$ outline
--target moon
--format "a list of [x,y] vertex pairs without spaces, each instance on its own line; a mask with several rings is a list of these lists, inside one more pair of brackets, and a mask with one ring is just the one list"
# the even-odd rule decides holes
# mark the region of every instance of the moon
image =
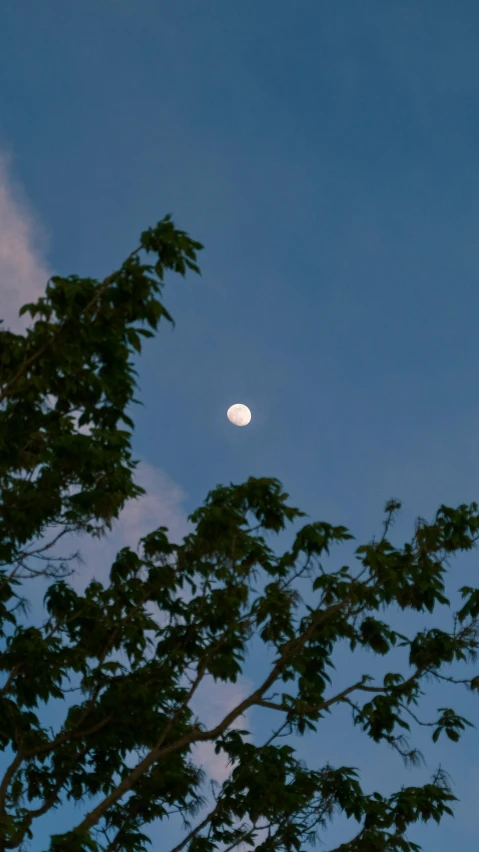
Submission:
[[227,416],[230,422],[237,426],[245,426],[249,424],[251,420],[251,411],[245,404],[232,404],[227,411]]

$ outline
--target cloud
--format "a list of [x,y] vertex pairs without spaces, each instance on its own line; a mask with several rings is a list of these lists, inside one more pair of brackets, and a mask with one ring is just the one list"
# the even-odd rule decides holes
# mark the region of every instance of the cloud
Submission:
[[18,313],[21,306],[27,302],[37,300],[45,291],[46,284],[51,274],[47,268],[44,258],[46,238],[40,223],[28,203],[21,187],[12,177],[11,156],[0,151],[0,316],[4,321],[4,327],[20,334],[31,322],[29,315],[19,318]]
[[[237,706],[251,693],[254,687],[246,678],[236,683],[214,682],[211,677],[204,681],[191,706],[202,722],[211,728],[220,722],[231,710]],[[204,742],[199,744],[194,748],[193,755],[194,761],[202,767],[209,778],[221,783],[228,778],[232,770],[232,766],[228,764],[228,760],[224,753],[215,754],[213,742]],[[240,716],[232,723],[231,728],[247,730],[248,726],[244,715]]]
[[118,522],[118,530],[125,544],[135,547],[139,537],[143,536],[157,527],[161,524],[168,527],[170,539],[178,543],[192,528],[188,522],[182,504],[185,499],[186,495],[178,484],[173,481],[164,471],[144,462],[140,462],[136,470],[135,481],[148,492],[136,501],[130,501],[125,507]]
[[[108,586],[110,568],[119,550],[127,546],[136,551],[140,538],[160,526],[167,526],[169,540],[179,544],[192,528],[183,505],[186,495],[178,484],[165,472],[142,460],[138,465],[134,477],[135,482],[145,488],[146,494],[127,503],[117,519],[113,524],[111,532],[99,540],[83,537],[69,536],[68,552],[80,550],[83,564],[75,569],[75,574],[68,580],[78,593],[82,593],[93,578]],[[66,547],[63,543],[62,552],[66,551]]]

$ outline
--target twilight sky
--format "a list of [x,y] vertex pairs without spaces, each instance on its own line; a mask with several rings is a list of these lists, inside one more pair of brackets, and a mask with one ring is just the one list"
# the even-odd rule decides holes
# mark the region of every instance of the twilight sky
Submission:
[[[136,408],[134,448],[149,495],[143,504],[127,507],[123,521],[99,561],[86,544],[81,589],[92,575],[106,580],[112,552],[165,521],[177,537],[186,529],[186,517],[215,484],[265,475],[281,478],[293,501],[315,519],[348,525],[361,544],[381,532],[383,505],[393,495],[405,502],[392,539],[398,545],[411,536],[416,515],[431,519],[437,507],[478,500],[477,316],[479,309],[479,8],[475,0],[300,0],[181,0],[163,4],[155,0],[22,0],[4,5],[0,37],[0,312],[13,327],[19,306],[42,292],[49,273],[102,276],[117,267],[138,241],[139,232],[171,211],[176,224],[206,245],[200,256],[203,278],[169,279],[163,299],[178,324],[162,328],[138,362],[140,394],[145,406]],[[424,783],[439,763],[451,772],[459,798],[455,818],[408,833],[427,850],[473,849],[478,830],[479,767],[476,730],[468,729],[460,743],[431,746],[429,737],[412,731],[427,758],[428,768],[407,772],[394,752],[375,747],[343,717],[325,722],[324,749],[316,761],[360,766],[365,790],[391,791],[401,783]],[[80,810],[70,807],[40,821],[31,852],[44,850],[49,832],[79,821]],[[476,554],[451,563],[451,594],[463,584],[477,585]],[[237,401],[249,405],[254,418],[243,430],[227,423],[226,408]],[[475,722],[479,702],[457,689],[446,700]],[[167,850],[176,837],[174,828],[151,828],[152,851]],[[324,850],[353,834],[353,827],[329,832]],[[337,677],[347,684],[354,669],[345,654]],[[397,629],[421,629],[428,620],[405,617]],[[249,719],[253,737],[266,729],[263,719]],[[248,676],[254,682],[259,663],[249,663]],[[217,697],[217,710],[238,693]],[[376,671],[369,656],[363,671]]]

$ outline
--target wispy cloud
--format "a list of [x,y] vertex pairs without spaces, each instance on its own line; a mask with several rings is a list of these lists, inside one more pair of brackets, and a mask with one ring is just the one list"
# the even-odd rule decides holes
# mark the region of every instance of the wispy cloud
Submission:
[[100,540],[71,536],[68,550],[80,550],[83,563],[69,580],[77,592],[83,592],[93,578],[107,585],[111,565],[120,549],[127,546],[136,551],[139,539],[160,526],[167,526],[169,540],[179,544],[191,528],[183,505],[186,495],[178,484],[165,472],[141,460],[136,470],[133,480],[147,490],[145,495],[128,502],[113,525],[110,533]]
[[191,527],[187,520],[183,505],[186,495],[178,484],[173,481],[165,472],[145,462],[140,462],[136,470],[135,480],[148,492],[137,500],[129,502],[125,507],[118,522],[118,530],[125,544],[136,546],[137,539],[160,525],[168,527],[170,538],[178,543],[190,531]]
[[12,159],[10,155],[0,151],[0,316],[4,321],[4,327],[18,333],[25,330],[31,321],[29,314],[21,318],[17,314],[21,306],[29,301],[34,301],[44,293],[46,284],[50,274],[44,258],[46,238],[40,223],[30,206],[20,185],[12,176]]
[[[195,699],[192,708],[202,722],[211,728],[220,722],[231,710],[237,706],[251,693],[254,688],[253,684],[245,678],[236,683],[215,682],[210,678],[204,682]],[[203,742],[194,748],[194,760],[202,767],[209,778],[220,783],[224,782],[230,775],[233,767],[229,765],[225,753],[215,754],[214,742]],[[231,729],[239,729],[248,730],[248,725],[244,716],[240,716],[231,724]]]

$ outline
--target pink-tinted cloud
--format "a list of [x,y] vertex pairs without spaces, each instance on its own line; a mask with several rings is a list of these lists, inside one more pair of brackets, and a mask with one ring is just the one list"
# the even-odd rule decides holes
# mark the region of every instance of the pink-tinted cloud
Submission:
[[[254,690],[254,685],[244,677],[238,683],[215,683],[211,678],[204,682],[192,704],[192,708],[202,723],[212,728],[222,720],[230,711],[241,703]],[[233,767],[228,765],[228,761],[223,752],[215,754],[215,742],[204,742],[195,747],[193,755],[194,761],[203,768],[208,778],[221,783],[225,781],[231,773]],[[230,728],[236,729],[249,730],[246,718],[241,716],[234,721]]]
[[4,153],[0,153],[0,316],[4,321],[4,327],[18,333],[24,330],[32,320],[28,315],[21,318],[17,314],[21,306],[27,302],[37,300],[44,292],[50,273],[44,258],[45,248],[45,234],[38,219],[27,202],[21,186],[12,178],[12,158]]
[[[191,529],[183,504],[186,496],[180,486],[163,471],[143,461],[136,468],[134,478],[136,483],[145,488],[146,494],[127,503],[117,519],[113,524],[111,532],[101,540],[97,540],[84,537],[71,537],[68,546],[69,551],[80,550],[84,564],[77,567],[76,572],[69,581],[77,592],[83,592],[93,578],[108,586],[110,568],[119,550],[126,546],[136,551],[140,538],[160,526],[167,526],[169,540],[179,544]],[[61,550],[66,550],[65,544]]]
[[191,530],[191,525],[187,522],[185,511],[182,505],[186,497],[180,486],[176,483],[163,471],[142,461],[136,469],[135,480],[148,492],[137,500],[128,503],[121,514],[118,524],[118,531],[125,543],[135,548],[139,537],[143,536],[160,525],[168,527],[170,540],[180,543],[185,535]]

